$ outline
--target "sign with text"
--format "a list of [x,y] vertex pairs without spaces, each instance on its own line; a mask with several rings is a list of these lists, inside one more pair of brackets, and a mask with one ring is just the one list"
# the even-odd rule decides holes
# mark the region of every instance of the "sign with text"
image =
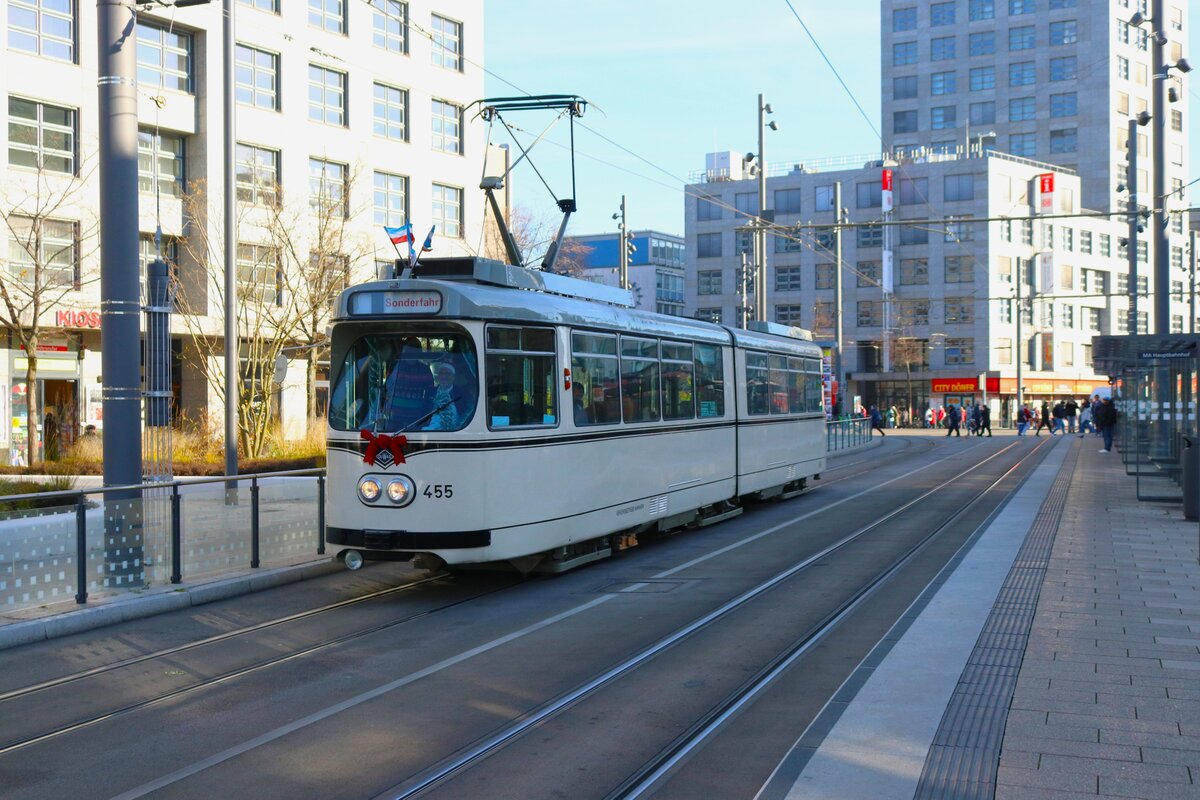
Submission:
[[881,196],[882,212],[886,213],[893,211],[893,172],[890,168],[882,170],[881,187]]
[[1055,177],[1054,173],[1044,173],[1037,176],[1040,202],[1040,213],[1052,213],[1053,209],[1054,187],[1054,181]]
[[392,315],[437,315],[442,309],[442,295],[435,291],[366,291],[356,293],[351,296],[349,306],[350,314],[357,316]]
[[55,311],[55,325],[64,328],[83,328],[100,330],[101,326],[101,316],[99,312],[92,310],[60,309]]

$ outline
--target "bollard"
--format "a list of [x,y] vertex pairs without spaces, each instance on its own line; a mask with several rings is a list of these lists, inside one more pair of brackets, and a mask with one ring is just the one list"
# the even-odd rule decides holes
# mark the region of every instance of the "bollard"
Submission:
[[250,568],[259,568],[260,562],[260,538],[259,515],[259,488],[257,476],[252,476],[251,495],[251,534],[252,540],[251,544],[252,550]]
[[80,494],[76,507],[76,558],[77,566],[76,570],[77,588],[75,599],[77,604],[85,604],[87,600],[87,576],[86,559],[87,555],[86,540],[86,495]]
[[325,508],[325,475],[318,475],[318,555],[324,555],[326,551],[326,531]]
[[1192,436],[1184,435],[1182,439],[1181,461],[1182,461],[1183,513],[1185,519],[1192,520],[1200,519],[1200,498],[1197,491],[1197,482],[1200,478],[1200,447]]
[[182,579],[181,568],[182,559],[181,548],[182,533],[181,528],[181,498],[178,484],[172,485],[171,509],[172,573],[170,580],[172,584],[180,584]]

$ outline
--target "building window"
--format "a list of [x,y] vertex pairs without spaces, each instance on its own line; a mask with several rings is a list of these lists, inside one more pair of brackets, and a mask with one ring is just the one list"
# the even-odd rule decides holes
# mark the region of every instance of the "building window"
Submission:
[[398,141],[408,141],[407,110],[409,95],[408,90],[375,82],[373,86],[373,130],[375,135]]
[[993,19],[995,16],[995,0],[969,0],[969,20],[974,21]]
[[1035,30],[1034,26],[1020,26],[1009,29],[1008,50],[1011,52],[1033,49],[1035,45]]
[[983,102],[970,104],[969,109],[969,118],[970,124],[975,125],[995,123],[996,117],[996,106],[994,101],[987,101]]
[[275,14],[280,14],[280,0],[238,0],[239,4],[265,12]]
[[161,88],[191,93],[191,68],[192,38],[190,34],[172,31],[139,21],[137,27],[137,79],[140,89]]
[[880,287],[880,262],[876,261],[858,261],[857,266],[856,285],[861,288],[876,288]]
[[182,195],[184,182],[184,138],[178,135],[141,130],[138,135],[138,186],[140,192],[153,194],[157,191],[167,196],[178,197]]
[[1100,255],[1104,257],[1111,257],[1111,235],[1102,233],[1099,236],[1099,245]]
[[707,195],[698,195],[696,209],[697,213],[697,221],[707,221],[720,220],[722,217],[722,207],[718,199]]
[[780,324],[795,326],[800,326],[802,322],[802,312],[803,306],[799,305],[779,305],[775,307],[775,321]]
[[1077,0],[1049,0],[1049,6],[1050,10],[1056,10],[1060,9],[1073,8],[1077,6]]
[[914,6],[910,8],[898,9],[893,10],[893,32],[912,30],[917,29],[917,10]]
[[858,327],[878,327],[882,325],[882,310],[883,303],[879,301],[857,301],[857,323]]
[[697,272],[697,295],[718,295],[722,293],[722,270],[702,270]]
[[346,33],[346,11],[345,0],[308,0],[308,20],[310,25],[332,33],[342,34]]
[[462,130],[462,110],[459,106],[433,98],[431,118],[433,149],[437,151],[458,154],[463,153]]
[[999,338],[995,340],[996,362],[999,365],[1011,365],[1013,362],[1012,358],[1013,354],[1012,351],[1013,347],[1011,338]]
[[974,301],[970,298],[946,298],[944,302],[944,321],[948,324],[966,324],[974,321],[973,310],[973,305]]
[[9,100],[8,159],[10,165],[75,175],[76,168],[77,112],[71,109],[10,96]]
[[238,242],[237,248],[237,278],[240,298],[252,298],[259,303],[282,305],[282,276],[278,250],[270,246]]
[[900,262],[900,285],[927,285],[929,281],[928,278],[928,259],[924,258],[917,258],[913,259],[902,259]]
[[1017,62],[1009,65],[1009,86],[1031,85],[1035,83],[1036,77],[1035,62]]
[[404,54],[409,53],[408,32],[408,4],[399,0],[377,0],[371,3],[373,10],[373,44],[390,52]]
[[697,235],[697,258],[705,258],[720,257],[722,254],[720,233],[706,233]]
[[944,242],[957,243],[964,242],[973,240],[974,227],[974,223],[969,221],[963,221],[965,218],[947,217],[945,225]]
[[883,238],[882,226],[866,226],[857,228],[857,248],[866,248],[881,247]]
[[239,44],[236,47],[236,100],[240,103],[274,111],[279,109],[278,83],[279,65],[279,55],[245,45]]
[[930,43],[931,61],[953,60],[956,56],[955,37],[945,37],[933,38]]
[[757,192],[744,192],[742,193],[736,193],[734,197],[736,211],[743,216],[752,217],[758,215],[758,197]]
[[1003,324],[1011,324],[1013,320],[1013,301],[1006,299],[1000,299],[998,306],[998,321]]
[[1010,134],[1008,152],[1014,155],[1025,156],[1033,156],[1036,152],[1036,135],[1033,133],[1023,133],[1021,134]]
[[901,323],[916,326],[923,326],[928,325],[929,319],[929,302],[926,298],[916,300],[905,300],[900,302],[900,307]]
[[8,0],[8,44],[12,49],[71,62],[75,62],[75,0]]
[[953,72],[943,72],[931,74],[931,95],[942,95],[956,93],[956,74]]
[[23,216],[14,214],[8,217],[10,240],[8,254],[8,272],[15,280],[31,284],[37,281],[43,286],[79,289],[79,226],[77,222]]
[[961,201],[974,199],[974,175],[969,174],[953,174],[944,176],[944,201]]
[[716,324],[722,324],[722,308],[697,308],[695,319]]
[[917,46],[916,42],[904,42],[902,43],[894,43],[893,48],[893,65],[905,65],[917,63]]
[[253,145],[238,143],[236,149],[236,184],[237,199],[241,202],[273,206],[278,203],[279,174],[279,151]]
[[746,254],[748,255],[753,253],[754,241],[752,232],[747,230],[735,231],[735,248],[734,253],[737,255]]
[[440,16],[433,13],[432,18],[432,29],[433,33],[431,54],[433,64],[451,70],[462,71],[462,24]]
[[1037,0],[1009,0],[1008,4],[1010,16],[1016,16],[1030,14],[1036,12]]
[[348,166],[341,163],[314,158],[310,158],[310,206],[315,213],[335,213],[340,210],[344,217],[347,210],[347,198],[346,194],[348,174]]
[[910,99],[918,97],[918,80],[916,76],[907,76],[903,77],[898,77],[893,79],[893,98],[898,100],[901,99]]
[[462,238],[463,234],[462,204],[463,194],[463,189],[434,183],[433,188],[433,222],[446,237],[453,238]]
[[1009,121],[1018,121],[1035,119],[1036,114],[1035,101],[1035,97],[1011,98],[1009,104]]
[[972,33],[969,37],[969,56],[989,55],[995,53],[995,33],[991,31],[986,32]]
[[774,206],[776,214],[797,214],[801,212],[801,201],[802,189],[785,189],[774,191]]
[[898,197],[900,205],[922,204],[927,203],[929,197],[928,178],[900,178],[899,183]]
[[1059,310],[1060,314],[1060,322],[1061,326],[1067,329],[1074,329],[1074,306],[1069,304],[1060,304]]
[[1182,132],[1183,128],[1183,116],[1181,111],[1172,108],[1170,116],[1170,121],[1171,129],[1178,132]]
[[785,253],[795,253],[803,251],[802,241],[795,235],[775,233],[773,234],[774,244],[774,252],[778,254]]
[[876,180],[868,183],[860,183],[856,184],[857,208],[866,208],[881,207],[882,190],[880,181]]
[[969,87],[970,91],[979,91],[993,89],[995,88],[995,66],[972,68],[969,72]]
[[974,259],[969,256],[946,256],[944,260],[944,278],[946,283],[974,283]]
[[1121,56],[1117,56],[1117,75],[1119,79],[1129,80],[1130,76],[1130,60]]
[[1058,94],[1052,94],[1050,98],[1050,117],[1058,117],[1074,116],[1078,114],[1077,104],[1077,93],[1073,92]]
[[1050,45],[1056,45],[1072,44],[1077,42],[1077,24],[1076,20],[1064,20],[1066,21],[1051,22],[1049,27],[1050,33]]
[[967,338],[946,338],[945,343],[945,354],[944,363],[950,365],[973,364],[975,360],[974,347],[974,340]]
[[1078,142],[1077,129],[1073,128],[1072,129],[1052,130],[1050,133],[1050,153],[1059,153],[1076,152]]
[[815,289],[834,289],[835,269],[833,263],[825,262],[815,264]]
[[893,129],[894,133],[907,133],[919,131],[918,114],[917,110],[908,110],[906,111],[898,111],[893,113]]
[[920,226],[909,226],[905,225],[900,227],[899,235],[900,245],[923,245],[928,243],[928,228]]
[[777,267],[775,271],[775,291],[801,291],[802,268],[793,266],[795,267]]
[[346,74],[339,71],[309,64],[309,120],[340,126],[346,126],[345,98]]
[[1050,81],[1060,81],[1075,80],[1077,77],[1077,56],[1069,56],[1050,59]]
[[1091,231],[1087,230],[1081,230],[1079,237],[1079,253],[1091,255],[1093,251],[1093,235]]
[[931,4],[930,9],[930,26],[938,26],[951,25],[955,23],[955,2],[941,2]]
[[814,210],[819,212],[823,211],[827,212],[833,210],[833,198],[834,194],[832,185],[825,185],[823,186],[816,186],[814,190]]
[[374,190],[374,225],[379,226],[397,227],[404,224],[408,218],[408,178],[400,175],[376,171],[373,176]]
[[1062,249],[1072,253],[1074,247],[1074,229],[1063,225],[1061,233]]

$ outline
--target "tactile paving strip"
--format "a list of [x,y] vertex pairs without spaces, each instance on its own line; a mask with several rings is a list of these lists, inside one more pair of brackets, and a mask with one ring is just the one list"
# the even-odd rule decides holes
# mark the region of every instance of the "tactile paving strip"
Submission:
[[1045,574],[1079,450],[1077,441],[1062,465],[1020,549],[946,709],[926,759],[913,800],[993,800],[997,774],[1005,725]]

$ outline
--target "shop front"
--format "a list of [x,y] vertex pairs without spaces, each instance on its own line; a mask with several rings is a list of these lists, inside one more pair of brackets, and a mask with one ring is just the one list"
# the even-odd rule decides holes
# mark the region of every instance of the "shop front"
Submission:
[[[8,464],[25,466],[28,456],[29,435],[36,436],[37,459],[57,459],[71,446],[81,431],[82,393],[81,351],[78,337],[63,332],[43,336],[38,346],[35,383],[31,386],[27,380],[29,361],[27,353],[18,346],[10,347],[8,363],[10,382],[7,398],[9,424],[8,433]],[[31,427],[29,417],[31,391],[36,402],[37,416]]]

